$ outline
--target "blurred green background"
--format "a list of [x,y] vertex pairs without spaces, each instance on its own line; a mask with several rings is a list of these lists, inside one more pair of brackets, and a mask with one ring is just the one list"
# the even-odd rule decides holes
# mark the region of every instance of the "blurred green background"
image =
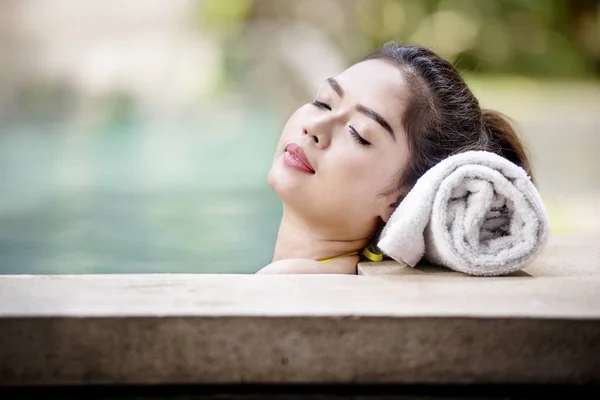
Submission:
[[277,197],[267,188],[266,177],[277,138],[288,116],[300,105],[311,100],[320,81],[339,72],[391,38],[432,48],[461,68],[484,107],[499,109],[513,118],[531,154],[539,188],[549,210],[553,232],[599,232],[600,181],[600,0],[456,0],[452,1],[382,0],[118,0],[91,1],[63,0],[1,0],[0,5],[0,273],[97,273],[196,272],[253,273],[270,262],[281,210]]

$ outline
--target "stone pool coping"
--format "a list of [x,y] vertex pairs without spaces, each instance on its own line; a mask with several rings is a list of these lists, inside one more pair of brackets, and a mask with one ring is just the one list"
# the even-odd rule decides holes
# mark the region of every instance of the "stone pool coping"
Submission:
[[358,276],[326,275],[202,275],[182,274],[108,275],[0,275],[0,385],[270,383],[600,383],[600,237],[591,235],[554,235],[544,253],[525,270],[508,277],[476,278],[424,265],[415,269],[392,263],[360,264]]

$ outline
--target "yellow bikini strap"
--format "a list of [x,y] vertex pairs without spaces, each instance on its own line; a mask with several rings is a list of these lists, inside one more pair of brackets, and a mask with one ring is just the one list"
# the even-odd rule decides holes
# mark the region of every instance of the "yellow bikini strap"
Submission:
[[358,251],[357,251],[355,252],[354,252],[337,256],[330,258],[320,260],[316,260],[321,263],[326,263],[335,259],[341,258],[358,254]]
[[[381,253],[372,246],[369,246],[363,249],[361,253],[364,257],[373,262],[379,262],[383,260],[383,254]],[[335,259],[351,256],[359,254],[359,251],[341,255],[330,258],[320,260],[316,260],[321,263],[326,263]]]
[[375,262],[379,262],[383,260],[383,254],[377,250],[374,246],[369,246],[364,249],[363,250],[361,254],[366,258],[371,261]]

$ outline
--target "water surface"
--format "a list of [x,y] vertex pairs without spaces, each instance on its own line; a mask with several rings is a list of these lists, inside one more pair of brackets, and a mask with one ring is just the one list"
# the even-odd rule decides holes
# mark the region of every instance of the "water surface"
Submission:
[[244,130],[235,124],[200,132],[198,126],[141,125],[82,132],[69,128],[37,129],[31,128],[5,129],[0,136],[0,274],[143,273],[253,273],[270,262],[281,211],[280,201],[267,185],[266,178],[277,136],[276,127],[263,121],[244,122]]

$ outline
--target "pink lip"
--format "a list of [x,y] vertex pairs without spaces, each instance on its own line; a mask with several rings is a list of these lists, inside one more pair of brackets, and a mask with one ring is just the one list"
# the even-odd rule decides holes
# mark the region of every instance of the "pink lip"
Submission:
[[287,165],[303,172],[314,174],[315,170],[310,163],[304,151],[301,146],[295,143],[290,143],[285,147],[284,161]]

